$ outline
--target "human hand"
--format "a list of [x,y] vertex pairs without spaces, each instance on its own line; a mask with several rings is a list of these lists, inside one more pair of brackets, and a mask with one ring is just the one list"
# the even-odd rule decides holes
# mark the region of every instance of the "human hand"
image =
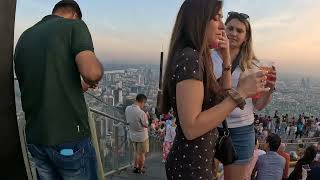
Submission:
[[264,93],[269,91],[270,89],[269,87],[265,87],[265,86],[267,82],[267,74],[265,71],[261,71],[247,70],[245,72],[241,73],[240,78],[237,89],[241,96],[244,98],[250,97],[255,95],[259,93]]

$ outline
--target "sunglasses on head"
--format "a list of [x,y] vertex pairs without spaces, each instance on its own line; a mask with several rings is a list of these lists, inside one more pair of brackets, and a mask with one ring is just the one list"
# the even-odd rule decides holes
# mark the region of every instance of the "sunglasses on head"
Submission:
[[245,20],[249,19],[249,15],[248,15],[244,13],[235,12],[231,11],[233,12],[228,12],[228,16],[236,16],[241,18]]

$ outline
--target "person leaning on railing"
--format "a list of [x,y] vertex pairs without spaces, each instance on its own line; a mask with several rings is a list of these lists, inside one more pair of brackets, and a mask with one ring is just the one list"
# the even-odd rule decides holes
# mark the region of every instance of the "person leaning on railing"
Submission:
[[146,113],[142,110],[144,108],[146,101],[147,103],[147,98],[146,96],[142,94],[138,94],[135,103],[130,106],[126,107],[125,113],[126,119],[129,124],[129,129],[130,139],[131,139],[134,150],[134,173],[144,173],[145,171],[144,166],[145,160],[145,156],[149,151],[149,145],[148,124],[148,118]]
[[[63,0],[56,4],[51,15],[46,16],[39,22],[24,32],[19,39],[16,46],[14,59],[15,65],[15,69],[21,92],[22,107],[25,113],[26,125],[26,136],[28,145],[28,149],[31,154],[36,166],[38,180],[67,179],[71,177],[75,179],[87,179],[94,180],[98,179],[96,154],[92,144],[87,109],[82,88],[95,87],[103,75],[103,67],[94,54],[93,44],[90,33],[85,23],[81,20],[82,16],[81,10],[76,2],[71,0]],[[85,82],[81,84],[81,76]]]

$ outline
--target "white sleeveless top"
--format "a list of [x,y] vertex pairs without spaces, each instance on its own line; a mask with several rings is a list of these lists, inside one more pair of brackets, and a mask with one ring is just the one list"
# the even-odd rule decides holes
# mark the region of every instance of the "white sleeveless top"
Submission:
[[[227,122],[229,128],[235,128],[242,127],[250,125],[254,123],[254,108],[252,100],[252,98],[247,98],[246,100],[246,104],[243,111],[239,108],[237,108],[226,118]],[[214,66],[214,73],[217,79],[221,77],[222,75],[222,65],[223,61],[219,55],[216,51],[212,51],[212,59]],[[233,71],[232,76],[232,88],[236,88],[238,84],[240,76],[241,70],[239,66]]]

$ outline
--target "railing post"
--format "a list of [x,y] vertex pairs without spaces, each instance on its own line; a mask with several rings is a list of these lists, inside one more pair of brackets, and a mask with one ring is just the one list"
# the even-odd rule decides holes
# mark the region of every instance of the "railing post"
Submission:
[[119,152],[118,154],[119,148],[119,127],[116,125],[114,125],[114,140],[113,157],[114,155],[113,161],[113,165],[115,170],[118,170],[119,168]]
[[126,148],[124,148],[129,150],[128,154],[129,152],[129,164],[132,164],[134,155],[133,153],[133,149],[129,136],[128,129],[129,128],[125,127],[124,126],[125,132]]

